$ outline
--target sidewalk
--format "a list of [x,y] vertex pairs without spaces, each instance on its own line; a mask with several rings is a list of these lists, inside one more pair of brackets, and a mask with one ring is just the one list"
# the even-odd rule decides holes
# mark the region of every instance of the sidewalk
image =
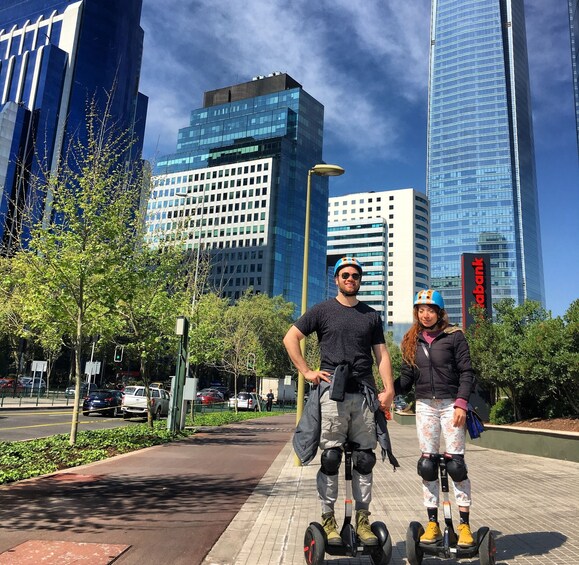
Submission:
[[[579,464],[575,463],[480,448],[471,444],[467,448],[467,461],[473,486],[473,503],[471,522],[474,530],[481,526],[490,526],[497,544],[496,564],[570,565],[579,563],[579,538],[577,531],[579,516],[579,499],[576,485],[579,474]],[[305,563],[303,552],[303,536],[310,521],[320,521],[320,506],[316,498],[315,476],[319,467],[319,458],[307,467],[296,467],[290,441],[281,452],[246,503],[207,556],[202,565],[296,565]],[[401,465],[395,474],[387,463],[377,463],[374,472],[374,499],[371,506],[373,519],[385,522],[392,538],[393,548],[392,565],[406,564],[404,542],[409,522],[416,520],[425,523],[425,511],[422,506],[420,480],[416,472],[418,453],[414,427],[401,425],[394,422],[389,427],[395,453]],[[352,558],[326,556],[326,562],[338,565],[372,565],[368,556]],[[478,563],[478,559],[457,561],[452,559],[440,560],[426,555],[422,564],[449,563]],[[343,499],[339,497],[336,509],[339,524],[343,515]],[[451,492],[454,519],[457,526],[458,512]]]
[[39,396],[33,393],[31,397],[29,394],[20,394],[14,397],[10,395],[0,396],[0,408],[10,409],[14,409],[47,408],[60,408],[69,406],[72,407],[74,403],[74,398],[65,398],[64,393],[60,393],[57,397],[52,397]]

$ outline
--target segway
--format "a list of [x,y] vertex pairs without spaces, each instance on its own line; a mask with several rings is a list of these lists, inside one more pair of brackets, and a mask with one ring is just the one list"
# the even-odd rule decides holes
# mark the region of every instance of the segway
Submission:
[[359,539],[352,521],[352,453],[353,449],[351,443],[346,443],[344,447],[345,459],[345,478],[346,490],[344,522],[340,533],[341,539],[341,545],[328,545],[326,534],[321,524],[317,522],[311,522],[306,530],[304,540],[304,551],[306,563],[310,565],[321,565],[324,560],[325,554],[354,557],[359,554],[369,555],[375,565],[386,565],[390,562],[392,554],[392,541],[386,526],[383,522],[378,521],[371,523],[371,530],[378,539],[379,543],[375,546],[364,546]]
[[457,559],[479,557],[480,565],[495,565],[495,559],[496,549],[493,535],[488,527],[481,527],[473,536],[475,544],[470,547],[461,547],[457,546],[458,537],[454,530],[449,499],[449,484],[445,456],[438,453],[438,461],[441,489],[443,493],[443,504],[445,527],[442,540],[432,544],[421,543],[420,538],[424,532],[424,528],[420,523],[415,521],[410,523],[406,536],[406,556],[410,565],[421,565],[424,554]]

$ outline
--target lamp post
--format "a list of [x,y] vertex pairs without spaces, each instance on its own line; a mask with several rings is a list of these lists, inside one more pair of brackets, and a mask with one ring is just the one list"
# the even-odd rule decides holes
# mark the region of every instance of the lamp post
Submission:
[[[328,164],[317,164],[308,170],[306,200],[306,209],[304,239],[304,253],[302,279],[302,289],[301,312],[303,316],[307,309],[308,289],[309,246],[310,228],[311,188],[311,175],[324,176],[340,176],[346,171],[340,166]],[[305,388],[305,379],[303,374],[298,373],[297,406],[296,423],[298,423],[303,411]],[[302,354],[305,358],[305,339],[300,342]],[[299,464],[299,460],[296,456],[297,463]]]
[[[205,196],[202,188],[202,194],[199,196],[201,208],[201,213],[199,235],[199,240],[196,251],[196,260],[193,285],[193,294],[191,304],[191,319],[195,315],[199,280],[199,266],[201,255],[201,247],[203,239],[202,237],[203,231],[204,212]],[[190,362],[189,353],[187,350],[186,364],[185,373],[187,377],[189,376]],[[176,196],[183,199],[184,204],[189,193],[181,194],[177,193]],[[192,417],[194,414],[194,401],[193,400],[191,407]],[[199,200],[195,201],[192,203],[199,205]],[[195,383],[195,392],[197,386]],[[196,208],[193,210],[197,210],[197,206]]]

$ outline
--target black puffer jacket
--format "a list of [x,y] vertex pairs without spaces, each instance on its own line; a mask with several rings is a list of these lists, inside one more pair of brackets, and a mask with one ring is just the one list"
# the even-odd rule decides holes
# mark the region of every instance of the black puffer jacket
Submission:
[[[461,398],[468,401],[474,385],[474,374],[472,369],[468,344],[462,330],[456,327],[448,327],[436,337],[430,346],[419,333],[415,359],[416,367],[412,366],[403,361],[401,369],[401,377],[395,381],[395,394],[405,394],[415,387],[415,398],[420,399],[452,399]],[[429,357],[424,352],[423,345],[428,349]]]

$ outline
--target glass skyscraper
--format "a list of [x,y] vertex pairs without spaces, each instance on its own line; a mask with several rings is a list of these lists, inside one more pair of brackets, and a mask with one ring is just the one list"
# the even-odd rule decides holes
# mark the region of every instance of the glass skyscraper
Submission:
[[451,321],[460,322],[462,314],[461,297],[461,253],[491,253],[492,302],[512,297],[518,304],[529,298],[544,303],[544,286],[538,208],[525,24],[523,0],[432,0],[428,130],[427,194],[431,204],[432,286],[442,291]]
[[[303,90],[302,86],[287,74],[272,73],[267,76],[259,76],[248,82],[205,92],[203,107],[192,111],[189,125],[179,130],[176,152],[160,158],[155,165],[153,184],[147,212],[148,239],[153,244],[181,226],[185,220],[186,246],[210,258],[211,268],[208,285],[234,301],[248,288],[274,296],[280,295],[299,306],[301,302],[307,175],[309,169],[322,161],[323,123],[323,106]],[[328,197],[328,178],[312,176],[310,246],[309,255],[308,304],[324,299]]]
[[570,32],[573,81],[575,105],[576,123],[577,134],[578,154],[579,152],[579,0],[568,0],[569,4],[569,12]]
[[[119,131],[132,132],[134,141],[129,158],[140,161],[144,134],[148,98],[138,92],[143,44],[143,31],[140,26],[142,0],[3,0],[0,6],[0,241],[5,248],[15,244],[19,233],[19,210],[24,202],[38,201],[28,182],[26,172],[32,177],[40,171],[33,155],[39,154],[51,170],[55,170],[60,158],[73,137],[83,135],[88,103],[93,99],[101,110],[107,103],[112,122]],[[38,207],[38,214],[42,213],[42,202]]]

